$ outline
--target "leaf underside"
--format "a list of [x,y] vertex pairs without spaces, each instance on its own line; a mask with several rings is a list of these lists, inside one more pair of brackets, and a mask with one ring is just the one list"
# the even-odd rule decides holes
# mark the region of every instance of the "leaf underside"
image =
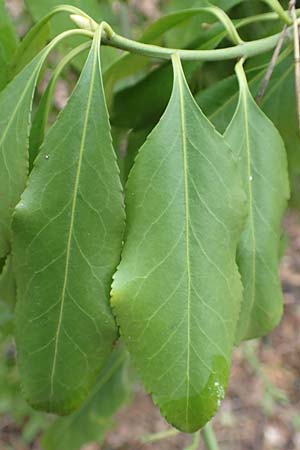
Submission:
[[234,116],[225,134],[226,139],[235,153],[237,157],[245,191],[248,199],[248,218],[238,247],[237,260],[244,288],[244,297],[237,332],[237,341],[263,336],[271,331],[278,323],[282,314],[282,295],[278,273],[279,253],[281,234],[281,223],[289,195],[289,189],[286,154],[283,142],[276,128],[259,108],[250,93],[241,63],[236,66],[240,85],[240,95],[238,105]]
[[123,199],[116,160],[111,141],[110,130],[102,83],[99,53],[101,30],[96,36],[79,81],[67,105],[48,134],[30,177],[28,185],[16,210],[13,226],[13,249],[18,291],[18,301],[16,311],[16,339],[22,387],[27,400],[36,408],[61,414],[66,414],[77,408],[83,401],[110,353],[118,332],[109,306],[109,294],[112,275],[119,261],[124,224]]
[[172,95],[168,106],[161,120],[140,151],[130,175],[127,187],[127,227],[121,263],[114,277],[112,293],[112,303],[122,335],[140,375],[162,413],[171,424],[185,432],[194,432],[205,424],[214,414],[223,398],[227,382],[232,350],[242,294],[240,280],[235,261],[236,247],[244,221],[244,197],[235,163],[229,147],[204,116],[192,97],[183,74],[178,56],[173,59],[175,77]]

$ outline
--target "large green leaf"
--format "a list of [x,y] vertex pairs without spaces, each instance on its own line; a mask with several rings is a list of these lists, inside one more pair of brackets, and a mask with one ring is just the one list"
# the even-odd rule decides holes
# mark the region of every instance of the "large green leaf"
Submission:
[[161,120],[140,151],[130,175],[127,188],[127,228],[121,263],[115,276],[112,291],[112,303],[124,339],[140,375],[164,415],[171,424],[186,432],[193,432],[205,424],[218,408],[226,387],[234,338],[242,294],[240,281],[235,260],[236,247],[242,229],[245,209],[244,200],[237,169],[230,150],[196,105],[185,80],[178,56],[174,56],[174,86],[170,102]]
[[125,373],[126,363],[124,366],[125,354],[121,351],[117,351],[112,354],[105,368],[100,374],[94,387],[82,408],[67,417],[57,418],[46,432],[42,438],[42,447],[46,450],[79,450],[83,445],[93,441],[102,442],[105,433],[112,425],[112,417],[119,407],[127,401],[129,392]]
[[116,160],[112,145],[107,111],[102,85],[99,50],[101,30],[99,30],[77,86],[67,105],[48,134],[30,177],[28,185],[16,210],[14,224],[14,260],[18,291],[18,301],[16,311],[16,339],[21,380],[25,396],[34,407],[58,413],[68,413],[80,405],[85,398],[101,367],[105,364],[117,335],[117,331],[109,305],[109,294],[112,275],[119,260],[124,224],[123,199]]
[[4,0],[0,0],[0,68],[1,66],[0,75],[0,90],[6,85],[9,79],[9,64],[12,57],[16,49],[17,45],[17,38],[13,27],[7,12],[4,4]]
[[226,139],[229,143],[237,156],[245,190],[248,198],[248,219],[239,244],[237,259],[244,287],[244,298],[237,333],[237,340],[253,338],[266,334],[276,326],[282,314],[282,296],[278,274],[279,248],[280,244],[282,215],[286,207],[289,191],[286,154],[282,140],[277,130],[272,123],[259,108],[250,93],[241,61],[236,67],[240,88],[240,95],[238,105],[234,116],[225,134]]
[[28,167],[28,139],[32,101],[33,96],[39,72],[47,50],[44,50],[0,93],[0,257],[5,255],[9,252],[11,235],[11,223],[13,210],[18,201],[25,187]]

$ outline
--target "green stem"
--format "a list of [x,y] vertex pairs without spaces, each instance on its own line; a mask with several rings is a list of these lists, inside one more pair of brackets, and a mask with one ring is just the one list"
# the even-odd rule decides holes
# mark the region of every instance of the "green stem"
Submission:
[[269,51],[275,48],[281,33],[273,35],[269,37],[253,41],[246,42],[232,47],[210,50],[187,50],[167,48],[149,44],[134,41],[123,37],[113,32],[109,36],[107,35],[103,37],[103,42],[104,44],[134,53],[150,57],[164,59],[170,59],[174,53],[178,53],[181,60],[215,61],[252,57]]
[[169,429],[158,433],[146,435],[141,437],[140,440],[142,443],[146,444],[155,442],[178,435],[180,433],[178,430],[174,429]]
[[265,3],[274,11],[278,14],[278,17],[284,21],[287,25],[291,25],[292,23],[292,21],[288,14],[286,12],[281,5],[278,0],[261,0]]
[[208,423],[201,431],[202,436],[207,450],[219,450],[219,448],[215,434],[212,427],[210,423]]

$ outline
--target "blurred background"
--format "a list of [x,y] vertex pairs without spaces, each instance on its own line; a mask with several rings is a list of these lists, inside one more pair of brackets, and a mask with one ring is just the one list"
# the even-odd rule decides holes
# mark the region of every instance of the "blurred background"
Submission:
[[[293,89],[292,58],[287,62],[290,72],[283,78],[284,84],[271,84],[264,107],[279,128],[287,144],[292,188],[292,200],[284,221],[284,234],[282,242],[282,259],[280,273],[284,295],[284,314],[281,324],[272,334],[262,339],[244,343],[235,350],[231,378],[227,395],[213,423],[222,450],[300,450],[300,221],[299,204],[300,141],[297,129]],[[124,182],[137,150],[162,113],[168,98],[172,82],[170,68],[167,64],[149,64],[137,74],[122,78],[115,83],[109,99],[115,145]],[[174,432],[163,419],[130,369],[132,392],[122,395],[123,406],[107,425],[99,421],[99,427],[103,428],[101,443],[87,443],[81,450],[146,450],[203,449],[202,443],[191,446],[191,436]],[[12,334],[12,310],[4,305],[0,302],[0,450],[41,450],[40,438],[55,419],[48,415],[35,412],[22,400],[15,360],[15,350]],[[164,14],[180,9],[201,6],[207,2],[200,0],[130,0],[126,1],[92,0],[74,0],[69,3],[82,8],[98,21],[104,19],[123,35],[137,39],[150,24]],[[237,86],[232,76],[234,62],[208,63],[184,67],[192,90],[198,102],[221,131],[229,120],[235,105]],[[10,50],[12,54],[28,29],[61,1],[56,0],[0,0],[0,33],[10,33]],[[216,24],[195,18],[164,34],[159,43],[175,47],[198,48],[207,41]],[[50,122],[64,106],[75,84],[84,59],[83,56],[74,60],[63,72],[56,86]],[[244,1],[224,0],[218,2],[235,19],[269,11],[260,1]],[[267,23],[258,22],[240,30],[243,38],[250,40],[280,31],[283,26],[279,21]],[[47,85],[53,69],[68,48],[62,46],[51,57],[40,81],[35,101],[37,105]],[[253,88],[257,90],[271,56],[267,54],[248,63],[248,76],[254,79]],[[0,89],[4,87],[11,75],[0,44]],[[103,71],[108,70],[119,57],[119,50],[103,49]],[[54,35],[73,25],[64,15],[53,21],[50,33]],[[225,97],[218,97],[224,79]],[[220,39],[219,47],[229,45],[226,39]],[[147,104],[142,115],[138,106]],[[283,74],[274,72],[275,82]],[[281,3],[287,9],[287,0]]]

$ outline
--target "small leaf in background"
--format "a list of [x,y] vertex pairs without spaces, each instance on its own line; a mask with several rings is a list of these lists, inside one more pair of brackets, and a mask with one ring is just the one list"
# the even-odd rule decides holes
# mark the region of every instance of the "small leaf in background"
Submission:
[[97,34],[78,83],[68,103],[47,135],[30,177],[28,185],[16,210],[14,224],[14,262],[19,296],[16,311],[16,338],[21,382],[26,399],[36,408],[63,414],[71,412],[83,403],[97,374],[108,358],[117,335],[117,330],[109,304],[109,295],[112,275],[119,261],[123,235],[124,221],[123,197],[117,164],[111,141],[110,130],[101,77],[99,48],[102,27]]
[[50,27],[48,21],[44,22],[42,21],[32,28],[28,32],[18,46],[10,62],[9,72],[10,78],[14,78],[45,46],[50,36]]
[[0,69],[0,90],[3,89],[9,80],[9,67],[11,59],[16,49],[17,45],[17,39],[16,34],[8,14],[5,7],[4,0],[0,0]]
[[237,168],[229,148],[222,137],[215,130],[197,106],[186,83],[178,56],[174,60],[174,86],[170,102],[161,120],[141,149],[130,174],[127,189],[127,226],[121,262],[114,279],[112,293],[112,304],[124,339],[140,376],[162,413],[171,424],[186,432],[194,432],[204,425],[215,413],[225,393],[228,377],[236,327],[242,295],[242,289],[235,260],[236,248],[244,221],[244,197]]
[[15,206],[18,202],[25,187],[28,169],[28,140],[32,102],[34,92],[41,65],[44,60],[46,50],[43,51],[28,65],[20,73],[0,94],[0,257],[4,256],[9,253],[11,236],[11,224],[13,211]]
[[101,372],[94,387],[83,406],[77,411],[67,417],[57,418],[42,437],[41,445],[44,450],[79,450],[83,445],[94,441],[98,443],[102,443],[106,431],[112,427],[113,423],[112,418],[117,410],[128,401],[129,395],[129,388],[128,381],[126,377],[126,352],[119,350],[112,354],[106,366]]
[[240,95],[238,105],[233,118],[225,134],[226,139],[233,149],[238,160],[239,167],[248,200],[248,218],[238,248],[237,259],[244,288],[244,296],[237,333],[237,341],[263,336],[272,330],[279,322],[282,312],[282,295],[278,273],[279,253],[282,217],[287,205],[287,200],[289,196],[289,189],[286,154],[283,142],[276,128],[260,109],[254,100],[249,90],[242,63],[236,65],[240,88]]
[[[172,48],[184,48],[192,40],[196,40],[201,30],[201,26],[203,22],[211,24],[211,22],[216,22],[216,18],[209,17],[209,19],[205,18],[202,23],[198,16],[191,19],[188,23],[184,24],[179,28],[170,32],[167,39],[167,45]],[[225,11],[229,11],[234,6],[242,2],[243,0],[170,0],[166,4],[167,13],[174,12],[183,9],[191,9],[204,7],[208,7],[213,5],[219,7]]]

